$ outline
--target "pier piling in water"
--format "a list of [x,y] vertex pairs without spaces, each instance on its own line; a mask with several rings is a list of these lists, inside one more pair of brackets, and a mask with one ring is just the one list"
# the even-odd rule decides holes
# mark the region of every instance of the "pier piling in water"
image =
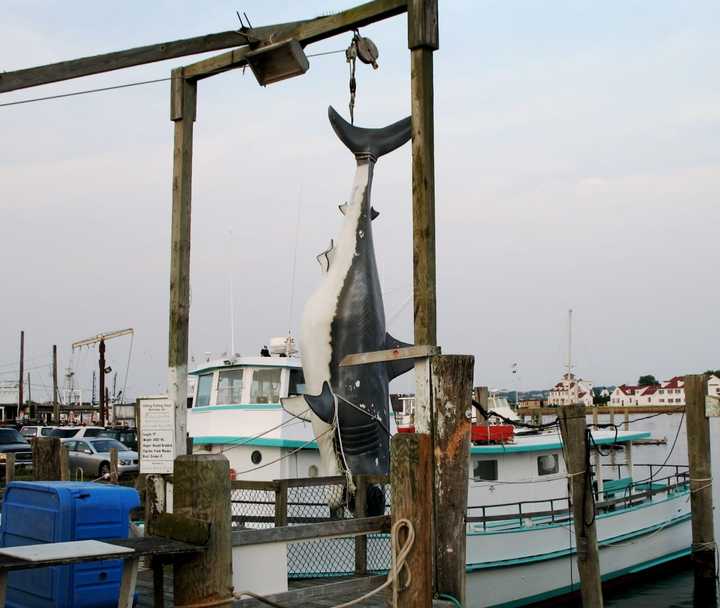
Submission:
[[[392,524],[406,518],[413,527],[415,538],[406,562],[411,574],[410,586],[399,593],[397,607],[402,608],[418,608],[431,606],[433,590],[432,561],[432,502],[433,486],[432,463],[432,444],[430,435],[417,433],[412,434],[398,433],[391,439]],[[400,531],[399,546],[402,547],[407,538],[407,532]]]
[[696,593],[709,600],[708,593],[715,597],[715,579],[716,573],[712,493],[712,479],[709,423],[705,409],[705,399],[707,392],[707,378],[702,375],[689,375],[685,377],[686,413],[686,425],[690,482],[692,519],[692,556]]
[[589,464],[586,418],[586,408],[582,405],[560,406],[560,426],[564,447],[564,453],[571,492],[571,508],[574,522],[577,556],[577,563],[581,581],[582,608],[602,608],[603,605],[594,503],[592,495],[593,490]]

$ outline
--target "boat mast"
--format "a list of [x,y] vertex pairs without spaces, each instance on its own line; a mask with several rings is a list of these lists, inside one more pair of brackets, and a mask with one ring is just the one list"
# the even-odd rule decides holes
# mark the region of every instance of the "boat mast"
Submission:
[[572,373],[572,367],[573,369],[572,360],[572,316],[573,310],[569,308],[568,315],[568,350],[567,369],[568,379]]

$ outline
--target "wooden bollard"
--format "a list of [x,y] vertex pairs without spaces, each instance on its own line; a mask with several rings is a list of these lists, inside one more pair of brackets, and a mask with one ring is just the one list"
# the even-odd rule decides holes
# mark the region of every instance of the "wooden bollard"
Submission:
[[32,443],[33,477],[34,481],[57,481],[63,479],[63,474],[67,467],[63,465],[63,458],[68,453],[63,448],[60,438],[54,437],[36,437]]
[[109,481],[113,484],[117,484],[119,479],[118,464],[118,448],[110,448],[110,477]]
[[[412,434],[398,433],[391,439],[391,454],[392,520],[393,524],[402,519],[410,520],[416,536],[406,562],[412,575],[410,586],[399,594],[397,608],[429,608],[432,603],[433,585],[432,566],[432,461],[431,438],[428,434]],[[399,547],[403,547],[408,535],[403,529],[399,536]]]
[[435,542],[434,553],[436,592],[452,596],[465,606],[466,552],[466,516],[468,492],[468,474],[471,426],[471,405],[468,398],[472,391],[474,364],[474,357],[462,355],[439,355],[431,359],[433,414],[434,516]]
[[14,481],[15,473],[15,465],[16,459],[15,454],[10,452],[6,454],[5,469],[5,481],[6,485]]
[[173,513],[211,523],[209,541],[206,551],[179,561],[174,567],[174,600],[177,606],[195,605],[230,606],[233,600],[232,591],[231,501],[230,496],[231,489],[228,459],[221,454],[194,454],[178,456],[175,460],[174,469]]
[[705,410],[705,398],[707,391],[707,379],[701,375],[689,375],[685,377],[686,415],[686,425],[691,497],[692,523],[692,558],[696,591],[715,592],[715,553],[712,492],[712,479],[709,423]]
[[[355,509],[354,516],[357,518],[363,518],[367,516],[367,499],[368,481],[366,475],[358,475],[355,479]],[[367,550],[368,546],[367,539],[367,535],[363,534],[355,536],[355,574],[358,576],[363,576],[367,574]]]
[[578,568],[581,581],[582,608],[602,608],[603,604],[594,506],[590,471],[586,467],[587,457],[586,410],[583,405],[560,406],[560,424],[566,461],[567,473],[570,481],[572,510],[575,532]]

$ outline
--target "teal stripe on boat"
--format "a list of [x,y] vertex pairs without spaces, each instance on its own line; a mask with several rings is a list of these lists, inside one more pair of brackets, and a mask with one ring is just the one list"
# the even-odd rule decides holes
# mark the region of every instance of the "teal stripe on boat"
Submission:
[[[628,575],[635,574],[677,559],[691,555],[691,550],[689,546],[688,548],[668,554],[655,559],[609,573],[602,576],[602,581],[608,581]],[[494,605],[490,608],[518,608],[565,595],[575,591],[579,590],[580,586],[579,582],[571,586],[569,585],[561,587],[525,598]]]
[[317,449],[317,443],[313,441],[309,443],[300,440],[265,438],[240,437],[224,436],[205,436],[203,437],[193,437],[193,445],[208,445],[212,444],[241,445],[268,447],[290,448],[294,449],[304,447],[308,449]]
[[[562,448],[562,443],[559,441],[550,441],[552,442],[525,444],[506,444],[475,446],[471,447],[471,454],[500,454],[526,452],[533,452],[553,450],[558,450]],[[638,432],[628,435],[620,436],[616,442],[614,436],[598,438],[593,442],[598,445],[607,445],[615,443],[621,443],[650,438],[651,432]]]
[[[532,556],[472,564],[465,566],[468,572],[478,571],[488,569],[507,567],[550,560],[566,557],[576,554],[576,549],[567,548],[560,550]],[[662,528],[666,529],[682,523],[691,519],[691,514],[687,513],[668,522],[664,522],[639,530],[600,541],[598,544],[601,549],[605,547],[611,546],[615,543],[620,542],[639,537],[652,533]]]

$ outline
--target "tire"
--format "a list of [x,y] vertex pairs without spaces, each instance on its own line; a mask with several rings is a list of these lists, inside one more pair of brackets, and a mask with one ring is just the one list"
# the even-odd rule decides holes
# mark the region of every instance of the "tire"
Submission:
[[107,462],[102,462],[99,467],[98,472],[99,477],[104,477],[106,474],[110,474],[110,464]]

